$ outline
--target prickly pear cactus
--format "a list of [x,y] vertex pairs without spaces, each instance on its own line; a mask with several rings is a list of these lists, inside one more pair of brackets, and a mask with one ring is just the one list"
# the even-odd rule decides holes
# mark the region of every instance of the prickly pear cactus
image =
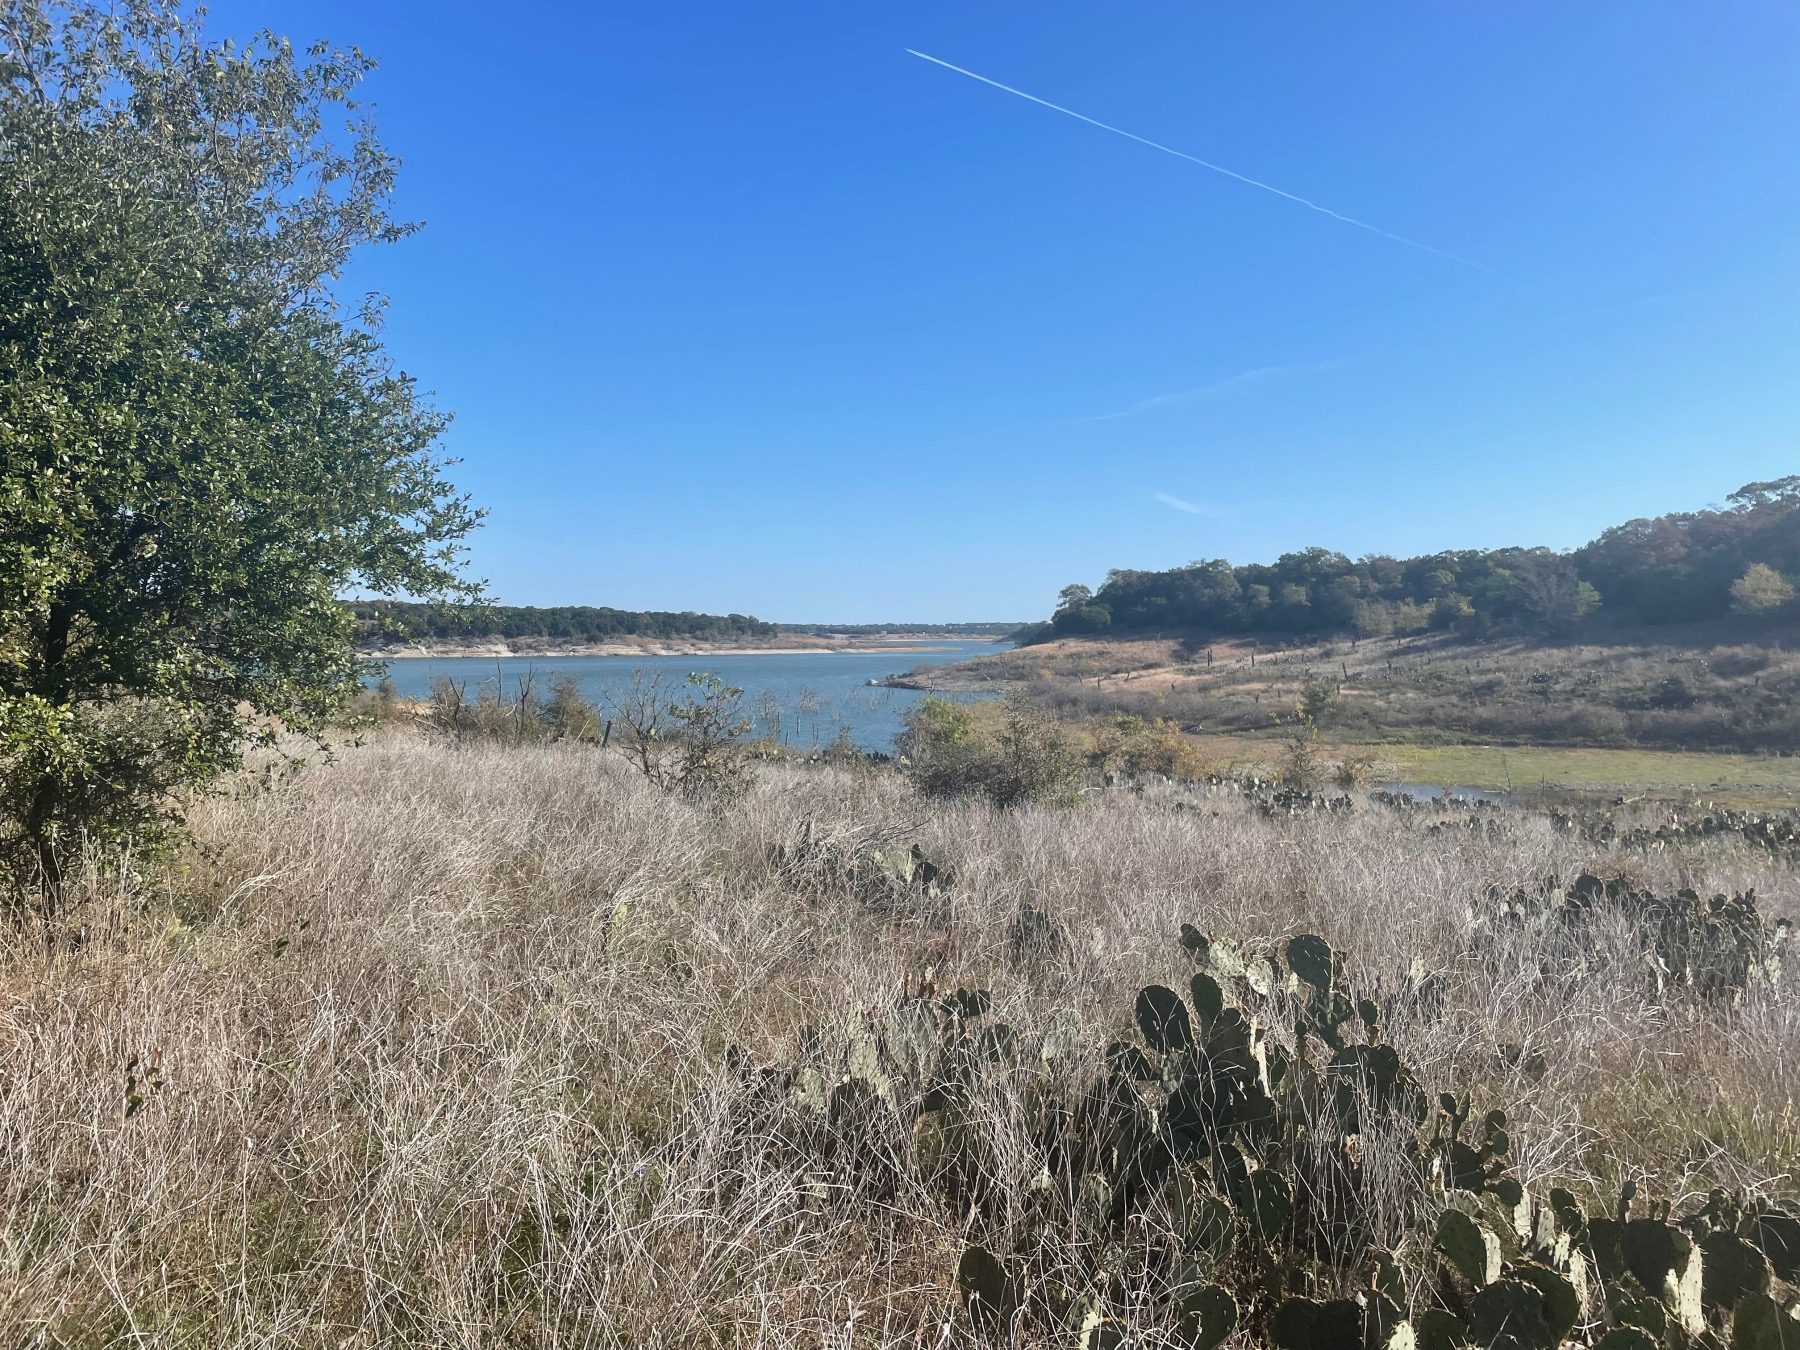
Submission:
[[[892,1206],[904,1172],[968,1221],[973,1238],[956,1265],[957,1303],[964,1333],[987,1345],[1039,1339],[1103,1350],[1170,1345],[1212,1350],[1231,1344],[1320,1350],[1800,1350],[1800,1218],[1766,1201],[1712,1193],[1703,1207],[1678,1218],[1640,1201],[1629,1183],[1609,1211],[1589,1213],[1568,1189],[1530,1192],[1511,1171],[1514,1146],[1505,1111],[1478,1111],[1466,1094],[1430,1094],[1384,1034],[1379,1007],[1353,988],[1351,963],[1316,934],[1291,938],[1277,964],[1186,928],[1181,944],[1194,963],[1184,990],[1151,984],[1136,995],[1129,1031],[1097,1057],[1072,1015],[1019,1034],[997,1019],[984,991],[926,992],[844,1018],[835,1034],[808,1033],[797,1065],[757,1069],[737,1050],[727,1064],[770,1127],[761,1137],[806,1156],[790,1160],[816,1184]],[[1372,1184],[1405,1186],[1381,1233],[1370,1217],[1362,1154],[1379,1128],[1383,1163]],[[995,1134],[995,1106],[1016,1114],[1039,1153],[1020,1167],[1018,1138]],[[1296,1013],[1291,1050],[1251,1008],[1280,1017]],[[1614,903],[1605,888],[1576,887],[1580,905]],[[1046,1230],[1080,1241],[1043,1241]]]

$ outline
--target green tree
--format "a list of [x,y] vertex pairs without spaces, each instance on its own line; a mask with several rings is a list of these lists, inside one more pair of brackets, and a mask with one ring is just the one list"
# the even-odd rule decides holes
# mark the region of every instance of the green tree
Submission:
[[275,743],[277,726],[322,738],[361,678],[344,591],[466,599],[478,589],[460,577],[461,542],[480,515],[448,483],[436,445],[445,422],[382,351],[378,304],[342,305],[333,286],[357,248],[408,234],[388,209],[395,164],[352,96],[370,61],[320,44],[302,56],[268,33],[243,46],[206,43],[197,18],[165,0],[0,0],[0,579],[0,866],[54,898],[66,856],[83,841],[158,837],[177,817],[181,794],[236,766],[251,743]]
[[1059,604],[1051,622],[1056,633],[1088,633],[1100,631],[1108,626],[1112,616],[1105,606],[1094,603],[1092,590],[1082,583],[1072,583],[1059,591]]
[[1766,615],[1781,610],[1793,601],[1796,589],[1781,574],[1765,564],[1757,563],[1752,565],[1731,585],[1732,607],[1739,612],[1752,615]]
[[1091,588],[1081,583],[1070,583],[1059,592],[1059,609],[1077,609],[1088,604],[1092,600],[1093,594]]
[[1592,585],[1579,578],[1573,564],[1564,558],[1544,553],[1528,555],[1504,579],[1504,591],[1527,626],[1538,631],[1555,635],[1566,634],[1600,606],[1600,596]]
[[1053,617],[1052,626],[1059,633],[1097,633],[1107,628],[1111,621],[1110,609],[1103,605],[1091,603],[1070,608],[1059,609]]

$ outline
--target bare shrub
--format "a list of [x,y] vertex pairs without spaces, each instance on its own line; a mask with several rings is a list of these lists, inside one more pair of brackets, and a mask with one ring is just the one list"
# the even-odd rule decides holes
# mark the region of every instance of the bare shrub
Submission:
[[750,771],[745,742],[751,723],[741,712],[742,690],[728,685],[711,673],[690,673],[678,697],[667,688],[660,673],[654,674],[636,671],[631,688],[613,703],[623,748],[646,779],[660,789],[691,798],[731,798],[748,789]]
[[1348,754],[1341,759],[1333,775],[1333,781],[1342,789],[1358,789],[1367,787],[1376,777],[1379,766],[1375,758],[1367,754]]

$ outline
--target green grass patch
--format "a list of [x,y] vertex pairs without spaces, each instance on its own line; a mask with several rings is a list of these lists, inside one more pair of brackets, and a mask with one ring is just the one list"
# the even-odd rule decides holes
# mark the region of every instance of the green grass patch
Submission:
[[1800,758],[1700,752],[1568,747],[1502,747],[1455,745],[1430,747],[1370,747],[1370,753],[1393,760],[1402,777],[1421,782],[1452,783],[1476,787],[1562,787],[1583,790],[1615,788],[1702,795],[1775,797],[1790,805],[1800,794]]
[[[1375,761],[1382,779],[1434,785],[1497,789],[1600,792],[1687,799],[1698,797],[1741,808],[1790,808],[1800,804],[1800,757],[1633,749],[1543,746],[1365,744],[1345,743],[1321,746],[1327,760],[1362,754]],[[1271,770],[1279,760],[1279,747],[1263,738],[1217,736],[1203,738],[1206,753],[1220,763]]]

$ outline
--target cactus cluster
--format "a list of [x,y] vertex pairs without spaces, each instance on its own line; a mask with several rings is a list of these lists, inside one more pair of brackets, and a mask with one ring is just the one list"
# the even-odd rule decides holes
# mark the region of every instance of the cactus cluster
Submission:
[[[1433,1236],[1424,1299],[1414,1301],[1410,1343],[1422,1350],[1469,1346],[1497,1347],[1501,1350],[1553,1350],[1570,1344],[1616,1350],[1701,1347],[1738,1350],[1790,1350],[1800,1342],[1800,1305],[1794,1297],[1795,1260],[1786,1242],[1799,1220],[1764,1203],[1742,1204],[1717,1191],[1697,1212],[1671,1224],[1667,1211],[1633,1215],[1634,1188],[1628,1184],[1611,1214],[1586,1216],[1570,1192],[1554,1188],[1542,1202],[1522,1193],[1483,1204],[1465,1190],[1451,1188]],[[1276,1338],[1292,1350],[1314,1346],[1314,1341]]]
[[1371,803],[1406,813],[1457,814],[1468,813],[1494,815],[1501,814],[1497,803],[1481,798],[1466,797],[1448,792],[1429,797],[1420,797],[1410,793],[1379,790],[1368,795]]
[[[1191,967],[1184,991],[1151,984],[1134,999],[1135,1035],[1109,1044],[1100,1074],[1086,1074],[1073,1018],[1026,1038],[998,1019],[985,992],[918,988],[880,1014],[850,1017],[838,1037],[809,1033],[797,1065],[756,1070],[732,1058],[748,1096],[785,1125],[753,1133],[794,1147],[821,1181],[885,1203],[904,1178],[940,1194],[974,1233],[954,1272],[962,1315],[976,1335],[1000,1344],[1039,1335],[1092,1350],[1163,1344],[1214,1350],[1228,1339],[1291,1350],[1560,1350],[1800,1350],[1800,1217],[1765,1202],[1717,1193],[1681,1219],[1640,1205],[1629,1186],[1607,1214],[1588,1214],[1569,1191],[1530,1192],[1513,1173],[1508,1116],[1451,1093],[1430,1093],[1386,1037],[1381,1006],[1354,986],[1341,953],[1315,934],[1257,951],[1187,927],[1180,940]],[[1022,1185],[992,1131],[996,1111],[1012,1112],[1035,1147],[1035,1178]],[[1362,1168],[1378,1139],[1389,1201],[1382,1215],[1371,1214]],[[1579,886],[1580,903],[1603,903],[1606,892]]]
[[820,837],[809,814],[792,842],[776,842],[766,849],[770,868],[796,881],[804,879],[822,890],[847,891],[878,912],[936,913],[954,882],[953,871],[930,857],[920,844]]
[[1317,814],[1347,814],[1354,810],[1354,802],[1349,796],[1342,794],[1329,796],[1296,788],[1281,788],[1269,793],[1254,793],[1250,795],[1258,813],[1269,818],[1303,816]]
[[[1525,931],[1543,938],[1563,938],[1567,941],[1537,943],[1541,951],[1559,948],[1577,965],[1593,958],[1587,932],[1595,918],[1622,919],[1638,945],[1643,973],[1659,995],[1678,988],[1708,998],[1739,999],[1751,986],[1777,983],[1783,955],[1791,939],[1792,925],[1786,918],[1769,925],[1762,919],[1754,892],[1704,898],[1689,888],[1662,897],[1622,879],[1583,874],[1566,887],[1553,880],[1535,888],[1491,893],[1484,918],[1493,932]],[[1556,979],[1568,972],[1548,965],[1542,974]]]
[[1426,828],[1426,837],[1466,836],[1496,844],[1512,836],[1511,824],[1507,818],[1491,813],[1470,813],[1457,818],[1433,821]]
[[1667,820],[1656,826],[1621,826],[1612,812],[1550,812],[1551,824],[1561,832],[1575,835],[1595,845],[1653,851],[1719,838],[1737,838],[1748,846],[1765,850],[1786,862],[1800,862],[1800,812],[1769,813],[1716,809],[1693,814],[1671,811]]
[[[1298,935],[1274,951],[1250,951],[1187,926],[1180,940],[1193,965],[1185,994],[1156,984],[1139,991],[1133,1010],[1139,1038],[1108,1046],[1106,1078],[1066,1120],[1063,1138],[1049,1141],[1070,1211],[1116,1241],[1147,1226],[1166,1235],[1166,1246],[1153,1255],[1158,1283],[1151,1299],[1177,1327],[1177,1344],[1211,1348],[1249,1321],[1267,1316],[1296,1253],[1321,1254],[1371,1238],[1359,1215],[1361,1135],[1374,1129],[1415,1139],[1410,1158],[1423,1187],[1438,1145],[1417,1135],[1432,1102],[1398,1052],[1384,1041],[1379,1008],[1349,988],[1343,956],[1317,935]],[[1032,1267],[1029,1254],[972,1247],[959,1272],[959,1285],[976,1323],[1008,1321],[1026,1308],[1059,1319],[1086,1347],[1132,1344],[1130,1325],[1105,1312],[1121,1281],[1101,1268],[1079,1296]],[[1293,1047],[1272,1033],[1276,1020],[1292,1015]]]

